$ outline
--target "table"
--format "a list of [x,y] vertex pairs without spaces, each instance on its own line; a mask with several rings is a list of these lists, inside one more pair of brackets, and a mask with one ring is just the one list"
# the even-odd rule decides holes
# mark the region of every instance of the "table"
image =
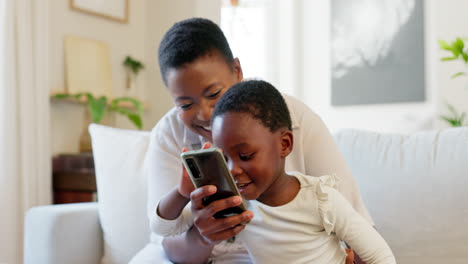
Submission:
[[97,193],[95,173],[92,153],[70,153],[68,154],[60,154],[53,157],[53,190],[54,204],[71,203],[88,202],[97,201]]

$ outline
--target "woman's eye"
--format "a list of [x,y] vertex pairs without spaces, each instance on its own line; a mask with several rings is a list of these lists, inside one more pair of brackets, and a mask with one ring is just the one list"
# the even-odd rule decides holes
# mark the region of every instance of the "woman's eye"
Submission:
[[188,104],[184,104],[179,106],[181,109],[185,111],[190,109],[192,105],[192,103]]
[[253,153],[249,153],[251,154],[239,154],[239,158],[243,161],[247,161],[251,159],[253,157]]
[[216,92],[208,95],[207,98],[213,99],[214,98],[215,98],[220,94],[221,90],[219,90]]

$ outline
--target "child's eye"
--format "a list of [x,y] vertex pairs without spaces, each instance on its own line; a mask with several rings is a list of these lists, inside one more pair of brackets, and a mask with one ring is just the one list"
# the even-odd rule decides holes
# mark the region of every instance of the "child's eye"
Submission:
[[239,154],[239,158],[243,161],[247,161],[251,159],[252,159],[252,158],[254,154],[255,153],[252,153],[248,154]]
[[221,91],[221,89],[211,94],[207,95],[207,98],[212,99],[216,98],[220,93]]

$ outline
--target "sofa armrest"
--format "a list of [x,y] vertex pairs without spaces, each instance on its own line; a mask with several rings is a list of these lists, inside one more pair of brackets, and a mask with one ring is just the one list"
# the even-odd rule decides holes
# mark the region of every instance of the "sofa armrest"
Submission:
[[95,264],[99,263],[103,254],[102,245],[102,232],[99,221],[97,203],[80,203],[76,204],[52,205],[31,208],[27,213],[25,217],[24,250],[24,264],[37,264],[86,263]]

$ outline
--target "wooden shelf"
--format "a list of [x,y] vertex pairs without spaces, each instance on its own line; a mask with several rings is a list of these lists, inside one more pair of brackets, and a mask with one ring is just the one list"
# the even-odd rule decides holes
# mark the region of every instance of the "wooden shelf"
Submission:
[[[53,97],[57,94],[63,94],[63,92],[54,92],[50,94],[50,98],[52,102],[64,102],[78,104],[87,104],[88,99],[84,96],[80,97],[80,99],[71,98],[61,99],[60,99]],[[135,109],[134,105],[130,102],[126,101],[122,102],[119,102],[119,106],[130,109]],[[143,103],[143,107],[144,111],[149,109],[148,104],[147,102],[142,102]],[[108,106],[109,104],[109,103],[115,98],[108,98]]]

